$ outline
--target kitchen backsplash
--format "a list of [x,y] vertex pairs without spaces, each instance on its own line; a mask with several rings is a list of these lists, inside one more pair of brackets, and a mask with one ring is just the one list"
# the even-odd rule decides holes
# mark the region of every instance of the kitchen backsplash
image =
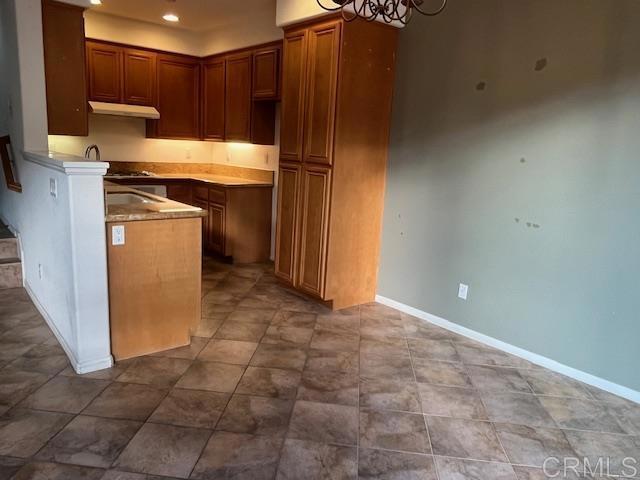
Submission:
[[[270,146],[236,143],[151,139],[145,137],[145,121],[141,119],[91,114],[89,118],[89,137],[61,136],[49,135],[49,150],[58,152],[82,156],[88,145],[97,144],[100,148],[102,160],[113,162],[144,162],[184,164],[213,164],[249,167],[255,169],[275,171],[278,166],[279,145]],[[276,132],[276,140],[280,134]]]

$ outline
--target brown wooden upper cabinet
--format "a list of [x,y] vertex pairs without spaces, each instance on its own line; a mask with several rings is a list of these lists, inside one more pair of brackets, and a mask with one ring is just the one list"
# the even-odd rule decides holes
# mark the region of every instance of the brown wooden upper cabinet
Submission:
[[280,51],[281,49],[279,45],[274,46],[261,49],[255,50],[253,54],[253,100],[275,100],[279,98],[280,58]]
[[244,52],[239,54],[228,56],[226,60],[226,72],[225,113],[225,139],[233,141],[244,141],[249,142],[251,138],[251,80],[252,58],[251,52]]
[[387,154],[397,35],[397,28],[360,19],[350,22],[335,18],[286,28],[283,49],[279,190],[277,211],[275,275],[287,284],[327,302],[336,310],[375,299]]
[[160,120],[148,121],[148,136],[153,137],[175,139],[201,139],[200,124],[200,59],[181,55],[165,54],[157,54],[157,108],[160,114]]
[[225,70],[225,57],[214,57],[204,61],[202,66],[203,84],[203,136],[205,140],[224,140],[225,130],[225,83],[226,79]]
[[[60,119],[70,133],[59,130],[54,133],[81,135],[87,135],[87,117],[86,94],[93,101],[157,107],[161,119],[147,121],[147,137],[154,138],[249,142],[274,145],[276,102],[280,98],[281,42],[273,42],[255,47],[204,58],[169,53],[98,40],[88,39],[86,43],[86,70],[83,51],[76,61],[82,68],[82,75],[69,81],[66,71],[47,78],[48,84],[61,84],[56,88],[67,91],[66,83],[76,85],[64,95],[58,96],[50,102],[52,110],[71,99],[85,125],[74,126],[74,130],[68,130],[72,115],[67,112]],[[78,35],[84,40],[83,29],[82,35],[76,34],[65,40],[68,48],[76,45]],[[57,54],[58,44],[50,50],[52,58]],[[51,0],[43,0],[43,5],[59,5]],[[82,14],[82,10],[60,7],[65,11],[74,11]],[[55,62],[50,60],[50,70],[57,69]],[[84,27],[76,20],[76,29]],[[76,99],[79,91],[84,97]]]
[[341,23],[334,22],[313,27],[308,30],[308,48],[306,106],[304,147],[303,152],[304,161],[326,164],[331,164],[336,103],[337,87],[338,62],[340,47],[340,35]]
[[123,97],[123,103],[135,105],[148,106],[155,106],[156,76],[156,69],[157,55],[155,52],[126,48],[123,53],[124,80]]
[[153,106],[155,102],[156,68],[156,52],[134,49],[100,41],[88,40],[86,44],[87,56],[88,88],[89,100],[147,106]]
[[88,116],[85,59],[85,41],[83,8],[49,0],[42,0],[42,19],[48,126],[48,134],[87,136],[88,132]]
[[285,160],[302,161],[303,128],[304,116],[304,91],[306,80],[307,41],[307,31],[305,29],[290,31],[285,34],[283,45],[282,90],[280,125],[280,157]]
[[123,63],[123,50],[121,47],[101,42],[86,41],[88,77],[88,85],[89,99],[95,101],[117,103],[122,103]]

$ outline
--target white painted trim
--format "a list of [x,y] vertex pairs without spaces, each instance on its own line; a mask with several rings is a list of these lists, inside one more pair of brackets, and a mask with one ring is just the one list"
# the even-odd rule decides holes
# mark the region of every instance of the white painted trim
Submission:
[[458,334],[524,359],[530,362],[579,381],[635,402],[640,404],[640,392],[568,366],[551,359],[510,344],[462,326],[445,319],[380,295],[376,295],[376,301],[382,304],[396,309]]
[[48,168],[60,171],[68,175],[93,175],[104,176],[109,168],[109,162],[91,161],[82,157],[54,152],[38,151],[24,151],[23,155],[26,160]]
[[113,367],[113,359],[111,355],[105,358],[82,362],[78,361],[73,352],[56,326],[49,314],[44,307],[39,301],[25,278],[24,283],[24,287],[34,305],[45,320],[47,324],[62,347],[68,357],[70,362],[76,373],[82,374]]

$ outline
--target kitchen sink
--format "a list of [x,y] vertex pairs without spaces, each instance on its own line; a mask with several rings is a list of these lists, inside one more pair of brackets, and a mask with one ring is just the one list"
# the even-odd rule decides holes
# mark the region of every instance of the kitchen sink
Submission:
[[106,205],[123,205],[136,204],[157,203],[157,201],[153,199],[140,194],[125,192],[107,192],[106,199]]

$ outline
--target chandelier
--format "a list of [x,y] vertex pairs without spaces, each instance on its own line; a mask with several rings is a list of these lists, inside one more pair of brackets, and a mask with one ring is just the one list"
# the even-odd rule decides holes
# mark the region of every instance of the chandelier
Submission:
[[345,21],[351,21],[359,17],[363,18],[368,21],[372,21],[380,18],[386,23],[400,22],[402,25],[406,25],[410,20],[414,10],[423,15],[430,16],[435,16],[442,12],[447,4],[447,0],[441,0],[440,6],[435,10],[430,11],[422,10],[421,7],[425,0],[330,0],[333,5],[327,6],[323,5],[323,0],[317,0],[318,5],[325,10],[330,11],[336,11],[340,10]]

